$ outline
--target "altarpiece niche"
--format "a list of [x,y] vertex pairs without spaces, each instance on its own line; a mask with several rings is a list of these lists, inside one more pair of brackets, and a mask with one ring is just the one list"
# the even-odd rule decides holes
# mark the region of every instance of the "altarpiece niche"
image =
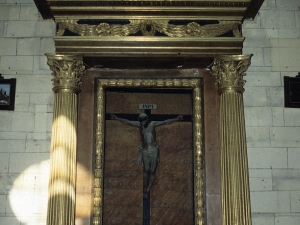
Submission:
[[[94,193],[94,224],[165,224],[204,224],[202,146],[201,86],[201,79],[128,79],[120,80],[98,79],[97,84],[97,114]],[[116,120],[115,117],[137,122],[140,114],[146,113],[150,122],[165,121],[176,118],[172,123],[164,124],[155,128],[156,134],[156,142],[159,147],[159,161],[155,171],[155,179],[148,196],[145,196],[143,185],[145,181],[145,166],[135,164],[140,153],[135,149],[142,144],[140,130],[133,126],[129,126]]]

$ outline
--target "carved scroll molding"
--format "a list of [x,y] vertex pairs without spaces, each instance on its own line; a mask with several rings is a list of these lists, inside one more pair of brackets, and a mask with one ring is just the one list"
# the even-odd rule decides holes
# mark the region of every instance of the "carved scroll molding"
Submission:
[[203,163],[202,137],[202,133],[201,98],[201,84],[199,79],[99,79],[97,85],[97,117],[96,138],[95,161],[94,184],[94,204],[93,225],[102,225],[103,191],[103,176],[104,144],[105,102],[105,88],[110,87],[118,87],[122,88],[126,87],[149,88],[188,88],[193,90],[194,99],[193,106],[193,133],[194,151],[193,155],[194,161],[194,199],[195,225],[204,225],[204,182],[203,178],[204,174],[203,167]]
[[247,70],[251,63],[251,59],[252,55],[221,55],[215,57],[213,66],[212,67],[212,74],[216,77],[218,86],[219,86],[219,93],[228,92],[228,91],[232,91],[241,93],[245,91],[243,87],[246,81],[242,77],[246,75],[246,70]]
[[201,25],[195,22],[191,22],[186,25],[178,25],[170,24],[168,20],[129,20],[130,23],[125,25],[115,24],[101,23],[98,25],[78,24],[77,21],[71,20],[60,20],[62,21],[57,21],[59,28],[57,32],[57,36],[62,36],[65,32],[66,29],[81,36],[126,36],[130,35],[135,34],[140,31],[143,36],[154,36],[158,32],[166,35],[170,37],[214,37],[219,36],[228,32],[232,30],[235,37],[241,37],[241,33],[239,29],[240,22],[226,21],[220,21],[219,24]]

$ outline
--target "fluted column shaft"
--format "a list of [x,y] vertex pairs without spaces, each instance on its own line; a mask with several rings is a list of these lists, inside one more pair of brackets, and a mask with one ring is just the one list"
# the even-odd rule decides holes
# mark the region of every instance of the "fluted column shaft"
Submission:
[[84,68],[82,58],[83,57],[77,56],[53,55],[47,54],[48,64],[54,76],[53,83],[54,87],[53,90],[55,94],[51,141],[50,158],[50,170],[49,191],[48,200],[47,225],[73,225],[75,220],[75,195],[76,173],[76,151],[77,137],[76,133],[77,127],[77,94],[80,92],[81,78]]
[[252,55],[234,55],[232,56],[216,56],[214,62],[212,69],[212,73],[216,76],[219,87],[220,101],[221,142],[221,166],[222,220],[222,225],[251,225],[251,217],[248,168],[245,127],[244,108],[243,102],[244,82],[243,77],[250,64],[250,59]]

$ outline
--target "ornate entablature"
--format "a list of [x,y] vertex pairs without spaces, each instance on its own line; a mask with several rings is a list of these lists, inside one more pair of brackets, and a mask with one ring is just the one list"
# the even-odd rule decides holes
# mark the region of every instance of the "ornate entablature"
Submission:
[[64,36],[66,30],[78,35],[83,36],[127,36],[131,35],[138,36],[156,36],[157,34],[164,35],[170,37],[215,37],[223,35],[231,31],[235,37],[241,37],[241,33],[239,29],[240,22],[228,21],[222,21],[217,24],[209,24],[202,26],[196,22],[189,22],[185,25],[176,25],[171,22],[167,20],[136,20],[122,21],[127,24],[110,24],[109,21],[105,22],[101,22],[97,25],[84,24],[80,24],[76,21],[68,20],[63,21],[57,21],[58,27],[57,36]]
[[241,25],[246,18],[254,18],[263,1],[264,0],[221,0],[217,1],[203,0],[191,0],[187,1],[179,0],[124,0],[120,1],[116,0],[34,0],[44,19],[53,18],[57,24],[57,32],[54,38],[57,54],[77,54],[87,57],[133,57],[138,58],[142,57],[171,58],[213,58],[216,54],[229,55],[236,55],[242,53],[244,37],[241,32]]

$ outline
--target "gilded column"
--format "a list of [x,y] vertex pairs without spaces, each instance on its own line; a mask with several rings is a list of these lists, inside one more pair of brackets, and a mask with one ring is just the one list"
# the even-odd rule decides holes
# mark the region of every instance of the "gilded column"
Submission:
[[217,79],[217,83],[219,87],[218,91],[220,96],[220,111],[221,133],[221,170],[222,202],[222,225],[251,225],[251,213],[250,204],[249,183],[245,126],[243,96],[245,80],[242,79],[246,71],[250,65],[252,55],[224,55],[215,57],[212,69],[212,73]]
[[75,220],[75,194],[76,172],[76,150],[77,138],[76,134],[77,124],[77,95],[80,91],[81,79],[84,69],[83,61],[81,56],[63,55],[56,55],[46,54],[48,60],[48,64],[54,76],[53,83],[54,87],[53,90],[55,94],[51,141],[50,158],[50,170],[49,191],[48,200],[47,225],[73,225]]

